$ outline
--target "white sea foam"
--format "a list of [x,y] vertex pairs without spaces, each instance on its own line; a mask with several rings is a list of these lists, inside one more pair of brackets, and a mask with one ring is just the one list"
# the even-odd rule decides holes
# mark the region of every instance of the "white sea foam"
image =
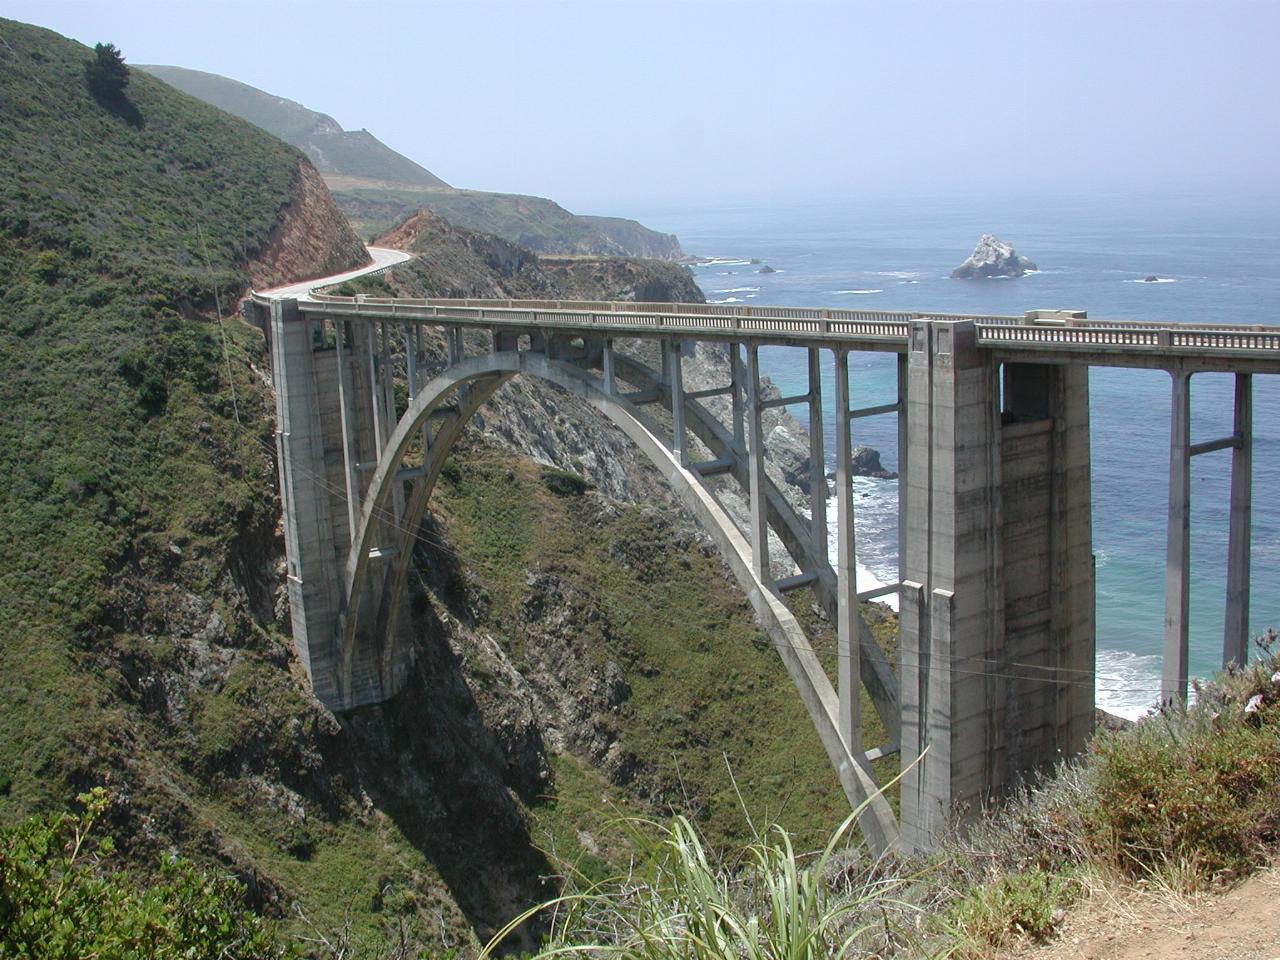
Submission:
[[913,279],[903,280],[899,281],[899,284],[918,284],[920,281]]
[[709,299],[707,302],[711,304],[721,304],[742,302],[741,298],[735,297],[729,297],[721,299]]
[[1120,650],[1098,649],[1096,656],[1095,696],[1098,707],[1110,713],[1132,720],[1140,718],[1158,702],[1160,691],[1160,674],[1162,659],[1156,655],[1142,655]]
[[[897,499],[896,482],[857,477],[853,482],[855,505],[855,526],[857,530],[855,561],[856,587],[860,594],[881,588],[896,580],[897,557],[884,549],[888,527],[897,524],[896,505]],[[828,559],[834,569],[837,560],[839,545],[836,521],[836,501],[834,495],[827,499],[828,535]],[[897,611],[899,598],[895,592],[877,598],[876,602],[882,603]]]
[[756,287],[737,287],[733,288],[715,290],[711,292],[729,294],[747,292],[757,292],[762,288]]
[[846,295],[866,295],[884,293],[883,289],[873,288],[875,289],[857,289],[839,290],[833,291],[833,294]]
[[903,280],[908,280],[922,276],[922,271],[874,271],[870,274],[877,276],[881,276]]
[[1158,277],[1156,279],[1150,280],[1143,278],[1134,278],[1125,280],[1124,282],[1133,283],[1150,284],[1173,283],[1177,282],[1176,278]]
[[702,267],[725,266],[750,265],[750,260],[738,258],[729,258],[711,257],[699,262],[693,266]]

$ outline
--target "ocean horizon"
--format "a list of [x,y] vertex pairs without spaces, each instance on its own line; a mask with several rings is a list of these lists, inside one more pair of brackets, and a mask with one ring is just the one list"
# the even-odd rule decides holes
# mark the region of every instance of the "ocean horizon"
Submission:
[[[1017,315],[1036,308],[1083,309],[1093,318],[1192,323],[1278,323],[1280,298],[1280,204],[1189,196],[1132,198],[885,200],[710,205],[641,213],[646,224],[678,235],[686,251],[709,259],[690,268],[710,302]],[[1171,378],[1161,370],[1090,369],[1094,545],[1097,567],[1097,700],[1100,707],[1130,718],[1143,714],[1158,698],[1162,637]],[[1222,451],[1193,459],[1191,671],[1205,677],[1221,665],[1230,453]],[[1265,508],[1280,476],[1280,377],[1255,377],[1251,634],[1280,623],[1280,511]],[[897,580],[897,483],[859,477],[855,489],[859,590]],[[1039,270],[1015,280],[951,280],[949,272],[966,258],[982,233],[992,233],[1035,262]],[[1231,433],[1233,377],[1202,373],[1192,378],[1193,442]],[[896,370],[891,355],[851,354],[851,393],[859,407],[896,400]],[[803,392],[807,367],[803,349],[764,348],[761,367],[785,393]],[[857,420],[852,441],[878,449],[888,470],[897,469],[896,418]],[[823,394],[829,406],[834,373],[828,357]],[[828,405],[824,418],[830,452],[834,417]]]

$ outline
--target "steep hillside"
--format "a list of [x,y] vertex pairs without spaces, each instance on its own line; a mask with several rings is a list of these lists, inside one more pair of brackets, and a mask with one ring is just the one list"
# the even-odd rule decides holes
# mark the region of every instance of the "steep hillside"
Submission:
[[188,94],[244,119],[303,150],[322,174],[361,177],[423,187],[447,186],[444,182],[429,171],[388,147],[367,131],[345,131],[333,118],[309,109],[294,101],[271,95],[246,84],[214,74],[174,66],[144,65],[139,67]]
[[361,236],[370,237],[381,233],[423,206],[462,227],[503,238],[537,252],[645,257],[676,260],[685,256],[675,235],[658,233],[630,219],[574,215],[547,198],[455,189],[418,164],[381,143],[367,131],[345,131],[331,117],[226,77],[178,67],[149,65],[142,68],[189,94],[246,120],[305,151],[323,175],[338,202]]
[[[102,784],[112,796],[108,825],[124,862],[145,878],[171,850],[241,879],[253,907],[296,934],[407,939],[434,953],[468,946],[547,891],[563,854],[598,874],[630,853],[604,822],[616,812],[690,811],[724,842],[748,831],[737,801],[817,837],[845,803],[783,669],[714,554],[615,430],[548,390],[515,383],[481,418],[446,471],[421,541],[415,599],[417,672],[396,700],[337,718],[312,699],[290,648],[276,492],[272,411],[261,338],[231,312],[252,277],[321,273],[359,263],[364,251],[338,218],[305,158],[284,144],[135,70],[124,97],[97,102],[84,85],[88,49],[39,29],[0,20],[0,404],[0,609],[0,823],[68,803],[81,788]],[[371,284],[412,285],[423,292],[563,293],[534,254],[427,217],[409,240],[430,256]],[[625,260],[619,274],[599,277],[601,297],[663,278]],[[597,490],[584,489],[544,465],[585,473]]]
[[498,236],[540,253],[654,257],[678,261],[685,256],[676,236],[659,233],[629,219],[576,216],[549,199],[520,195],[456,189],[412,189],[345,178],[333,178],[330,183],[338,203],[362,236],[379,233],[420,208],[426,208],[467,229]]

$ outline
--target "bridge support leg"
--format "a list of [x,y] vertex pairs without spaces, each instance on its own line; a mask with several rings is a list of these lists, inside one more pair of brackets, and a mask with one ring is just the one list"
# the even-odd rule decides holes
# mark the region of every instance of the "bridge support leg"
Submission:
[[743,371],[741,357],[741,345],[737,342],[729,344],[729,354],[731,398],[731,413],[734,448],[741,452],[745,448],[744,437],[745,430],[744,421],[744,396]]
[[614,356],[614,343],[611,337],[604,340],[602,351],[602,358],[604,391],[608,396],[613,397],[617,395]]
[[839,705],[839,728],[852,754],[861,754],[861,668],[859,635],[860,621],[856,577],[856,542],[852,494],[851,429],[848,352],[838,349],[835,354],[835,382],[836,434],[835,439],[837,519],[837,686]]
[[828,552],[827,491],[825,459],[825,445],[821,377],[821,358],[819,348],[810,348],[808,352],[810,468],[810,497],[811,537],[813,553],[818,557],[826,557]]
[[663,349],[666,354],[670,380],[671,409],[673,428],[673,448],[680,466],[687,468],[690,462],[685,417],[685,394],[683,384],[682,344],[677,339],[663,342]]
[[1185,702],[1187,693],[1188,667],[1190,561],[1190,374],[1175,370],[1172,375],[1172,403],[1166,569],[1164,637],[1161,689],[1161,703]]
[[747,348],[748,365],[746,389],[747,402],[750,517],[750,533],[754,573],[761,583],[771,583],[765,485],[765,463],[758,346],[750,343]]
[[335,358],[338,370],[338,394],[342,432],[342,445],[345,479],[346,509],[348,520],[348,540],[356,535],[357,517],[362,491],[356,469],[357,461],[355,431],[351,415],[351,406],[354,396],[352,377],[346,355],[346,342],[350,321],[340,320],[335,324],[336,348]]
[[1235,374],[1234,433],[1236,442],[1232,457],[1227,583],[1223,655],[1223,668],[1230,664],[1243,665],[1248,656],[1250,597],[1252,434],[1252,374]]

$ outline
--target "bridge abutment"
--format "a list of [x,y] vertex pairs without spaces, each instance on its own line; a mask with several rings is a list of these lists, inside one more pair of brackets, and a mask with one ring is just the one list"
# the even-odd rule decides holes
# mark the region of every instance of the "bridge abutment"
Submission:
[[[396,423],[390,371],[391,333],[373,325],[311,318],[300,312],[296,300],[276,300],[270,304],[271,355],[277,407],[277,452],[285,531],[291,623],[295,646],[318,699],[339,710],[382,700],[393,693],[409,664],[384,664],[381,642],[358,643],[349,662],[344,662],[338,639],[347,609],[340,587],[369,478]],[[396,531],[404,512],[403,490],[399,489],[379,521],[385,532],[377,561],[385,564],[393,555]],[[375,577],[362,582],[366,610],[375,609]],[[372,624],[360,629],[372,635]],[[398,645],[408,657],[409,645]]]

